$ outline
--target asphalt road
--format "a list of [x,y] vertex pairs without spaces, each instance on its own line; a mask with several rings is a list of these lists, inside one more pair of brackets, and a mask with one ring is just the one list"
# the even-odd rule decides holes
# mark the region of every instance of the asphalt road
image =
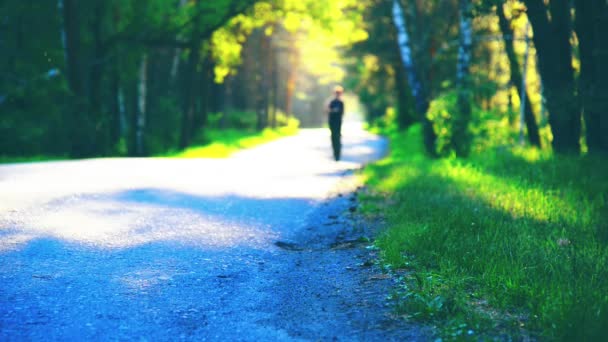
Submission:
[[298,136],[286,138],[218,160],[206,159],[181,160],[163,159],[103,159],[6,165],[0,167],[0,340],[427,340],[428,331],[392,317],[392,308],[385,298],[392,283],[375,266],[368,266],[375,253],[354,240],[370,231],[350,213],[356,204],[357,183],[351,171],[383,155],[387,142],[352,125],[345,125],[343,161],[332,161],[327,130],[304,130]]

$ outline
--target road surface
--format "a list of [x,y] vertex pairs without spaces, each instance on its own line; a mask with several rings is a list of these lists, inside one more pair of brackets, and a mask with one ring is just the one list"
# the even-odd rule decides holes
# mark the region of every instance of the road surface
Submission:
[[392,309],[385,298],[392,284],[375,267],[365,267],[373,253],[349,241],[366,233],[345,214],[352,210],[357,184],[350,171],[380,157],[386,147],[386,141],[349,124],[345,127],[343,161],[332,161],[327,130],[303,130],[301,134],[238,153],[227,159],[198,159],[182,160],[155,158],[99,159],[7,165],[0,166],[0,340],[319,340],[425,340],[425,330],[391,318]]

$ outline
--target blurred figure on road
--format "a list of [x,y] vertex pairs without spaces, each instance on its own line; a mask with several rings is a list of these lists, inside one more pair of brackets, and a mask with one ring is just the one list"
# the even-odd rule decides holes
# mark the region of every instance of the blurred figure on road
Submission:
[[342,122],[344,111],[344,104],[341,99],[344,89],[340,86],[336,86],[334,89],[334,98],[329,102],[327,106],[328,118],[328,122],[331,133],[331,140],[334,158],[336,161],[340,160],[341,144],[341,130]]

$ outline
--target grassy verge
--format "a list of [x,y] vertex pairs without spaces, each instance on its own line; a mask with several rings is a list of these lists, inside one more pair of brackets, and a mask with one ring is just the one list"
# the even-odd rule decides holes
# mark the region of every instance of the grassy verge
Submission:
[[[296,134],[298,130],[297,124],[292,124],[276,129],[266,129],[262,131],[229,129],[217,130],[210,130],[206,131],[204,137],[200,138],[196,145],[180,151],[173,151],[156,155],[156,157],[181,158],[225,158],[239,150],[256,146],[279,138]],[[62,160],[71,159],[69,157],[47,156],[12,157],[0,156],[0,164],[32,162]]]
[[387,268],[402,270],[400,286],[394,294],[399,310],[407,316],[438,322],[445,336],[460,339],[477,339],[483,331],[499,331],[512,337],[530,330],[544,338],[562,340],[597,340],[608,335],[608,161],[584,157],[558,157],[533,149],[498,149],[487,151],[464,160],[453,159],[431,160],[423,156],[419,126],[404,133],[390,133],[392,151],[390,157],[364,170],[370,190],[363,198],[364,210],[368,215],[382,213],[386,219],[388,229],[376,242]]
[[46,161],[64,160],[68,158],[67,157],[55,156],[38,156],[20,157],[16,157],[0,156],[0,164],[17,163],[37,162]]
[[172,152],[161,155],[162,157],[179,158],[224,158],[239,150],[252,147],[283,137],[296,134],[297,132],[297,126],[288,126],[276,129],[266,129],[262,131],[253,131],[229,129],[223,130],[211,130],[207,131],[203,140],[210,143],[202,143],[197,146],[190,147],[184,150]]

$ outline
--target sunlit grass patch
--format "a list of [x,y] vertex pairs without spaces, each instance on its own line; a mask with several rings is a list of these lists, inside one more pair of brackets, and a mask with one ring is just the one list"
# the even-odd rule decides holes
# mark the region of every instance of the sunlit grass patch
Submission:
[[[206,131],[203,136],[198,138],[195,142],[195,146],[190,147],[180,151],[174,151],[156,155],[157,157],[180,158],[225,158],[237,151],[266,143],[279,138],[294,135],[298,132],[298,124],[294,121],[288,125],[275,129],[268,128],[261,131],[237,129],[211,129]],[[0,156],[0,164],[64,160],[71,159],[67,156],[42,156],[14,157]]]
[[282,137],[297,134],[297,126],[288,126],[275,129],[266,129],[260,132],[258,131],[236,130],[232,129],[222,130],[211,130],[205,133],[205,141],[211,141],[211,143],[190,147],[182,151],[170,153],[162,156],[174,158],[225,158],[239,150],[256,146]]
[[556,157],[535,149],[495,149],[479,153],[466,160],[452,159],[431,160],[423,157],[419,126],[406,133],[391,133],[392,148],[390,157],[364,170],[371,190],[363,198],[365,207],[372,211],[378,208],[385,213],[389,228],[377,241],[385,263],[392,268],[404,268],[416,271],[404,277],[396,298],[403,311],[410,315],[444,320],[464,336],[489,325],[482,317],[492,317],[498,309],[509,323],[501,328],[516,334],[524,327],[541,332],[546,338],[588,340],[608,335],[608,208],[606,201],[608,190],[608,163],[604,160],[585,157]]

